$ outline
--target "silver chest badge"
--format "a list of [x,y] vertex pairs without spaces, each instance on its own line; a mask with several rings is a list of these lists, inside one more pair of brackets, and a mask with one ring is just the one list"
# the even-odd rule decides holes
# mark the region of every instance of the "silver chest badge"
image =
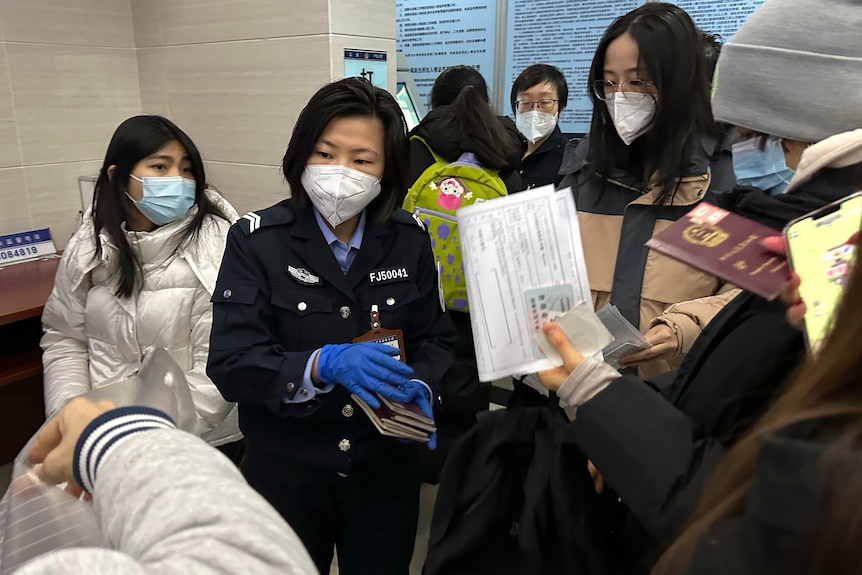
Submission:
[[305,268],[297,268],[293,266],[288,266],[287,271],[292,277],[300,283],[307,285],[321,285],[320,277],[313,274]]

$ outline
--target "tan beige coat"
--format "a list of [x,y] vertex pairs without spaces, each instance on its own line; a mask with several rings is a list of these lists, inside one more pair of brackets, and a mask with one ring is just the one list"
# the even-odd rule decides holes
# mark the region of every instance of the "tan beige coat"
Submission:
[[612,300],[623,314],[643,332],[660,322],[671,326],[680,343],[671,361],[656,361],[643,365],[641,371],[643,375],[653,375],[677,367],[705,326],[727,302],[740,291],[716,278],[643,247],[646,240],[665,229],[705,198],[710,185],[711,172],[706,162],[701,163],[702,171],[682,178],[671,205],[655,207],[654,202],[658,189],[651,185],[644,190],[638,187],[635,179],[621,172],[602,178],[585,174],[586,162],[581,158],[580,165],[560,184],[572,186],[578,211],[588,275],[596,310]]

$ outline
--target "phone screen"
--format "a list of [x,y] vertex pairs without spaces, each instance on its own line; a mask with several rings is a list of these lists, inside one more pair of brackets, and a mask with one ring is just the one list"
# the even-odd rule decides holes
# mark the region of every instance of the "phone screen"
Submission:
[[856,247],[847,243],[848,239],[859,230],[862,219],[862,193],[857,193],[789,224],[785,232],[787,240],[791,266],[801,278],[800,295],[806,303],[805,330],[811,351],[816,351],[827,334],[831,321],[833,312],[839,301],[850,271]]

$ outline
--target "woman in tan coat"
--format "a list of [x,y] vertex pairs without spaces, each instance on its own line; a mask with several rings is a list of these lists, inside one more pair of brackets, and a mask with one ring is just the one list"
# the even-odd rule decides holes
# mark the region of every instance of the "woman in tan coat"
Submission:
[[738,292],[716,278],[643,248],[645,242],[700,203],[710,191],[715,172],[733,169],[721,152],[724,136],[712,119],[709,101],[709,68],[703,56],[702,38],[687,13],[672,4],[648,3],[618,19],[607,30],[595,54],[590,73],[591,96],[594,104],[590,136],[567,148],[560,173],[566,174],[560,186],[571,186],[577,205],[590,285],[596,310],[611,301],[626,318],[643,332],[653,347],[625,358],[624,365],[638,365],[643,375],[657,374],[677,366],[707,322]]

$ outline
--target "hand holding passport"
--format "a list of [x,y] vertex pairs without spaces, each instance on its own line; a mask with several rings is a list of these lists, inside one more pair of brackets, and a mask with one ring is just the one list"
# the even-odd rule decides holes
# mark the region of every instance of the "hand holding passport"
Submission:
[[711,274],[741,288],[771,300],[777,296],[787,282],[789,267],[786,259],[766,249],[762,244],[763,239],[781,233],[766,226],[704,202],[700,204],[673,224],[646,242],[646,246],[674,259]]
[[[429,448],[433,450],[436,446],[436,428],[433,418],[429,416],[432,410],[429,402],[426,398],[425,385],[415,380],[410,380],[398,385],[397,390],[399,397],[405,397],[410,402],[412,397],[417,403],[402,403],[384,395],[387,390],[395,392],[396,387],[389,387],[386,382],[378,382],[384,386],[377,391],[370,389],[366,391],[374,395],[368,399],[378,399],[379,407],[372,407],[356,393],[351,393],[351,398],[358,404],[381,434],[401,439],[427,443]],[[395,358],[406,365],[406,353],[402,330],[384,329],[381,324],[378,306],[373,304],[369,317],[371,330],[365,334],[352,340],[354,344],[371,343],[381,344],[399,351]]]

